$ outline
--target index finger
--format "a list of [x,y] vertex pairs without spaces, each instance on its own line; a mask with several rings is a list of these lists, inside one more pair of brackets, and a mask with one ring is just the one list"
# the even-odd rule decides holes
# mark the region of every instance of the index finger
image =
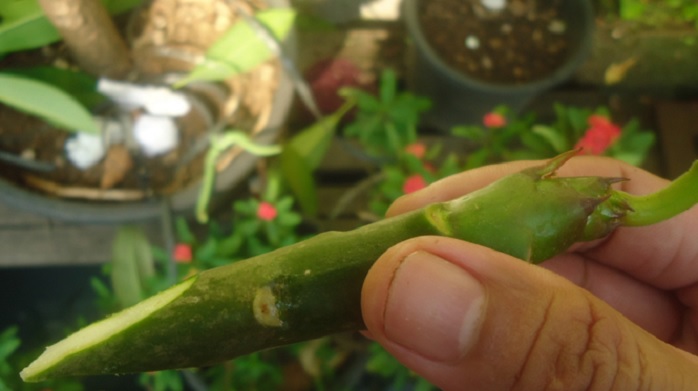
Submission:
[[[636,278],[661,288],[670,289],[686,286],[698,280],[698,269],[694,266],[698,258],[698,241],[691,239],[698,228],[698,208],[695,207],[667,221],[646,227],[621,227],[604,240],[595,242],[591,245],[582,247],[587,255],[607,265],[623,271]],[[475,169],[443,179],[418,192],[399,198],[388,211],[389,216],[406,212],[432,203],[453,199],[483,187],[501,177],[542,163],[538,161],[518,161]],[[630,179],[616,185],[621,190],[632,194],[641,195],[655,192],[668,185],[668,181],[631,165],[613,159],[597,157],[581,157],[572,158],[557,172],[561,176],[587,176],[622,177]]]

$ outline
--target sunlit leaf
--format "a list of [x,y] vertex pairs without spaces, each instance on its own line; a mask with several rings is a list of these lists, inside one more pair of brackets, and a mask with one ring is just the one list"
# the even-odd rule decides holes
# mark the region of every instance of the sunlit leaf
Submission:
[[[242,21],[232,26],[223,36],[213,43],[206,53],[204,61],[198,65],[182,80],[175,85],[179,87],[196,80],[222,80],[251,70],[271,58],[273,54],[264,39],[257,31],[246,22]],[[290,30],[295,18],[295,11],[285,8],[275,8],[258,12],[254,17],[278,40],[283,40]]]
[[70,131],[80,131],[94,133],[98,133],[100,129],[86,108],[81,105],[75,98],[55,87],[35,80],[6,73],[0,73],[0,102],[17,109],[39,117],[57,126]]
[[[38,48],[59,41],[61,38],[58,32],[45,16],[37,0],[1,0],[0,5],[0,55],[16,51]],[[114,14],[118,14],[128,10],[141,3],[141,0],[102,0],[109,12]]]
[[60,36],[55,28],[44,16],[41,8],[36,0],[5,0],[0,2],[0,55],[14,51],[36,48],[58,41]]

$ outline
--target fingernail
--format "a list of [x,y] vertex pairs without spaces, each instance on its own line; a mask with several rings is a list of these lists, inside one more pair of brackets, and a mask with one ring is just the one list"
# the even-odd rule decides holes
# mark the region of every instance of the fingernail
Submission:
[[420,251],[408,255],[397,270],[390,287],[384,314],[385,336],[393,342],[434,361],[453,362],[463,357],[476,337],[482,317],[484,298],[484,290],[480,283],[463,269],[431,253]]

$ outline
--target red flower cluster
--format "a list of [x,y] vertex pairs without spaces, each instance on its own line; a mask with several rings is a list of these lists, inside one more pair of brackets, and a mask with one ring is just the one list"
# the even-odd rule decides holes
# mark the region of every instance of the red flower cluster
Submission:
[[415,192],[424,188],[427,186],[427,183],[423,176],[415,174],[410,176],[404,181],[402,189],[404,194],[409,194]]
[[405,147],[405,152],[414,156],[418,158],[418,159],[422,159],[425,155],[427,149],[425,144],[418,142],[416,142]]
[[582,138],[576,144],[575,148],[580,149],[583,154],[601,155],[620,137],[621,129],[607,118],[600,115],[591,115],[588,119],[588,123],[589,127]]
[[483,120],[483,124],[488,128],[499,128],[505,126],[507,122],[506,118],[502,115],[495,112],[491,112],[484,115]]
[[277,215],[277,211],[275,207],[270,203],[265,201],[261,201],[259,205],[257,211],[257,216],[260,220],[267,221],[271,221],[275,219]]
[[[402,187],[403,194],[407,194],[412,193],[426,187],[427,183],[426,179],[420,174],[415,174],[406,178]],[[426,144],[420,142],[416,142],[405,147],[405,153],[410,154],[421,160],[425,157],[427,150]],[[434,168],[430,166],[428,162],[422,161],[423,166],[430,172]]]
[[173,250],[172,258],[178,263],[191,263],[193,259],[192,249],[190,245],[183,243],[177,243]]

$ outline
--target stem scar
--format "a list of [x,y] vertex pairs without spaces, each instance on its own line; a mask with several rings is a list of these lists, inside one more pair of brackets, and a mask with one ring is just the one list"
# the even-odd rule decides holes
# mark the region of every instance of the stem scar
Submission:
[[253,313],[256,321],[263,326],[275,327],[279,327],[283,325],[276,302],[276,297],[269,286],[265,286],[257,289],[253,301]]

